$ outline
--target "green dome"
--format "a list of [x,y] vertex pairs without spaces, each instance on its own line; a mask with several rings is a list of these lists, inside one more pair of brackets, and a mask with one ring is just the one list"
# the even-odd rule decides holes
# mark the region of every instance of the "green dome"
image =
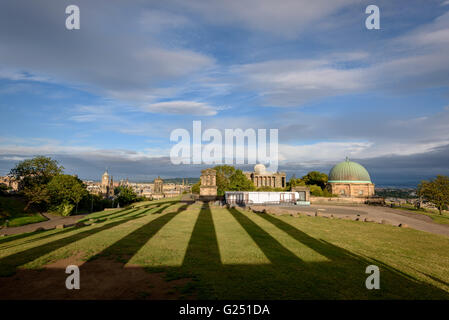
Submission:
[[341,162],[334,166],[329,173],[328,182],[332,182],[336,183],[340,182],[347,183],[372,183],[368,171],[361,165],[355,162],[350,161],[347,158],[346,161]]

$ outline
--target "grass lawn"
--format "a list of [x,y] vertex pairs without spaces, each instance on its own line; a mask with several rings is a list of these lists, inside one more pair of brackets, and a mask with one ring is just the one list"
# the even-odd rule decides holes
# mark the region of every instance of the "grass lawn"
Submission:
[[[3,214],[0,218],[0,225],[3,226],[8,219],[8,227],[15,227],[28,224],[37,222],[46,221],[47,219],[38,213],[33,213],[25,212],[24,209],[26,205],[25,201],[21,198],[16,196],[0,196],[0,207]],[[4,216],[6,212],[7,216]]]
[[438,210],[434,209],[423,209],[425,208],[417,209],[411,205],[403,205],[400,207],[392,207],[395,209],[403,210],[421,214],[428,216],[436,223],[449,225],[449,212],[447,211],[443,211],[441,215],[439,214]]
[[[57,288],[40,292],[34,282],[44,287],[46,276],[56,274],[62,279],[54,283],[64,283],[64,270],[55,271],[55,266],[63,266],[74,260],[81,260],[81,279],[88,277],[87,270],[94,272],[110,264],[120,266],[118,280],[134,285],[139,267],[150,277],[161,276],[163,280],[139,293],[140,297],[155,297],[154,292],[168,283],[184,280],[180,285],[166,290],[168,295],[172,293],[177,298],[222,299],[449,299],[449,238],[415,230],[371,223],[303,216],[298,217],[257,214],[246,211],[199,204],[187,204],[172,200],[163,200],[141,203],[138,207],[91,214],[95,222],[86,227],[57,230],[0,238],[0,287],[9,289],[0,294],[0,298],[7,298],[20,288],[20,296],[40,295],[40,297],[69,298],[66,288],[59,296]],[[366,267],[373,264],[380,268],[380,290],[366,290]],[[104,292],[117,292],[117,297],[137,298],[128,292],[99,280],[91,286],[98,290],[105,286]],[[96,277],[114,277],[102,270]],[[27,277],[26,272],[39,272],[31,276]],[[91,284],[86,280],[81,282],[85,287]],[[49,264],[54,267],[48,269],[41,269]],[[14,278],[16,272],[21,273],[19,278]]]

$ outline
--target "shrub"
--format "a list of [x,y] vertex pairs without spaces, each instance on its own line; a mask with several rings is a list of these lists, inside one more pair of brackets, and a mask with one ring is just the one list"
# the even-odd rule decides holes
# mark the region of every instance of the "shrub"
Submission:
[[309,185],[308,187],[310,188],[310,192],[312,196],[319,196],[319,197],[323,196],[323,191],[320,186],[316,185]]
[[51,212],[56,213],[63,216],[69,216],[72,212],[75,206],[76,205],[74,205],[67,201],[63,201],[61,204],[54,206],[50,209]]

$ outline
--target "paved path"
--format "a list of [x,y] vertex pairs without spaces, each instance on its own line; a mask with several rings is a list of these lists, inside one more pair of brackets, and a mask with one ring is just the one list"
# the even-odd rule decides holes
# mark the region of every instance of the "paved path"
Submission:
[[417,213],[409,212],[402,210],[394,209],[386,207],[364,206],[320,205],[312,205],[309,207],[282,207],[301,212],[311,212],[315,213],[318,209],[319,214],[326,215],[357,217],[358,213],[362,219],[365,218],[378,222],[385,220],[390,223],[395,225],[402,224],[406,224],[411,228],[423,231],[442,235],[449,236],[449,225],[436,224],[430,217]]
[[80,219],[85,216],[85,214],[81,215],[77,215],[71,216],[66,217],[48,214],[42,214],[49,220],[45,221],[26,225],[17,227],[13,227],[0,229],[0,235],[3,234],[10,235],[15,234],[26,233],[34,231],[38,228],[43,228],[47,230],[55,228],[58,225],[64,224],[65,225],[71,225],[76,223]]

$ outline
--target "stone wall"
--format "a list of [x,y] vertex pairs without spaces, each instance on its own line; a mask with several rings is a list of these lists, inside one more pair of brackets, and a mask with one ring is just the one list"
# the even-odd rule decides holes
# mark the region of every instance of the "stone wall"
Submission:
[[370,197],[365,198],[357,197],[317,197],[311,196],[310,199],[311,204],[363,204],[367,203],[376,204],[376,203],[380,204],[384,203],[384,199],[382,198],[374,198]]

